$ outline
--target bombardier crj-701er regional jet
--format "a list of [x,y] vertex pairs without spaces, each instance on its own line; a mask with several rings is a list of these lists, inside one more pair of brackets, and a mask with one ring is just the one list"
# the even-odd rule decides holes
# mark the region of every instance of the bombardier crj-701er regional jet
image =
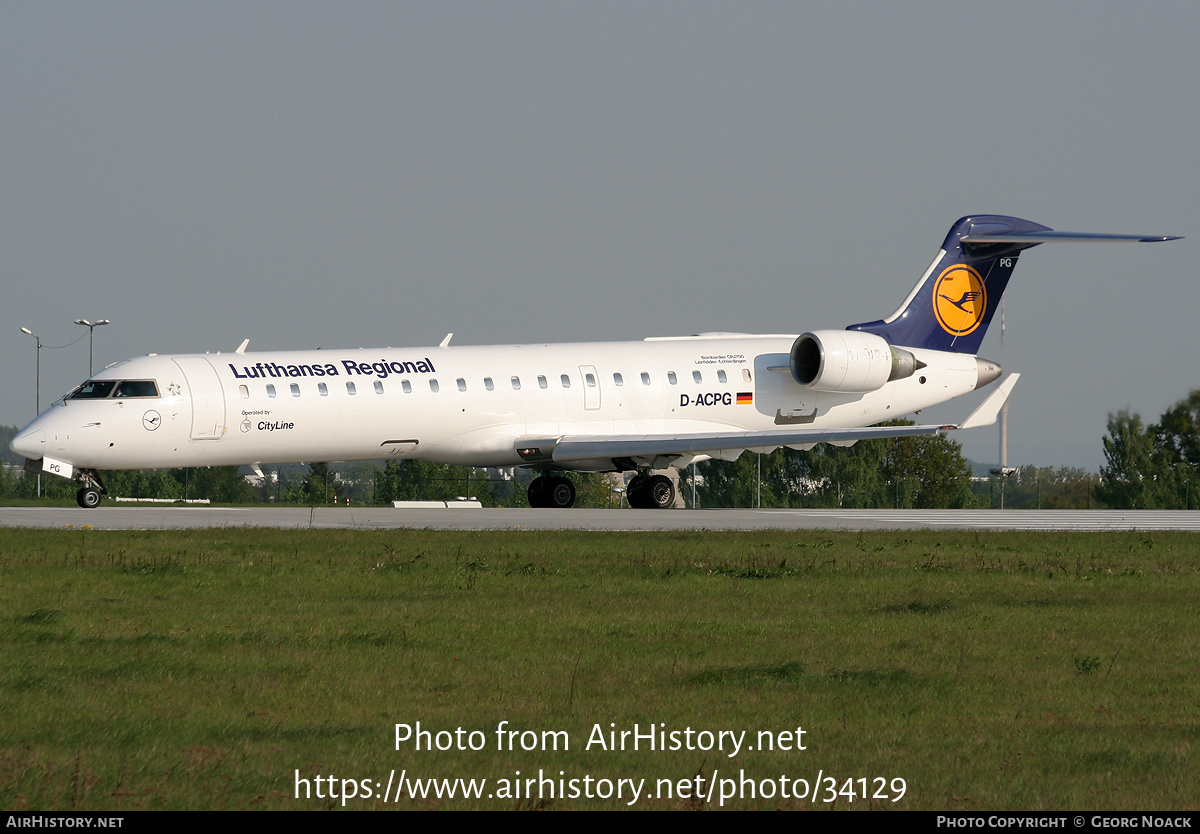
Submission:
[[911,436],[991,424],[1017,377],[1011,374],[962,425],[869,427],[960,396],[999,378],[1001,368],[975,355],[1021,252],[1046,241],[1155,240],[1172,238],[1065,233],[1009,216],[964,217],[953,226],[932,263],[895,313],[883,320],[795,336],[716,333],[619,343],[450,347],[450,336],[432,348],[333,350],[246,354],[244,344],[235,353],[139,357],[109,366],[42,413],[13,439],[10,447],[27,458],[27,469],[80,480],[79,505],[94,508],[104,492],[98,470],[391,458],[488,467],[524,466],[540,472],[528,489],[533,507],[571,507],[576,493],[565,471],[633,471],[627,494],[632,507],[659,508],[674,504],[673,481],[659,472],[710,458],[735,459],[744,449],[807,448],[821,442],[848,445],[860,439]]

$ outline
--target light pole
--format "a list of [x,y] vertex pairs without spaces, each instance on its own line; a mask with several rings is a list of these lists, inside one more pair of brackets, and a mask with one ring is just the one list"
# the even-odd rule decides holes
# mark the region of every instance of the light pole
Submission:
[[[22,332],[35,338],[37,345],[35,381],[35,416],[40,414],[40,354],[42,346],[41,341],[39,336],[26,327],[21,327]],[[40,488],[40,474],[38,472],[36,492],[38,499],[41,495]]]
[[89,368],[88,377],[92,377],[93,367],[93,339],[95,327],[109,324],[110,320],[102,319],[92,323],[85,319],[78,319],[73,322],[78,325],[87,326],[89,329]]
[[[35,376],[36,383],[36,403],[35,416],[41,414],[40,401],[40,358],[41,350],[45,347],[53,349],[59,349],[71,346],[83,338],[82,334],[78,339],[63,345],[58,345],[44,346],[39,336],[26,327],[20,327],[22,332],[35,338],[37,345],[37,356]],[[37,476],[37,494],[39,498],[41,494],[40,489],[41,482],[40,472]],[[106,319],[97,323],[95,326],[109,323]]]
[[40,413],[40,353],[42,348],[42,344],[39,336],[26,327],[22,327],[21,331],[26,334],[34,337],[37,343],[36,380],[36,387],[35,416]]

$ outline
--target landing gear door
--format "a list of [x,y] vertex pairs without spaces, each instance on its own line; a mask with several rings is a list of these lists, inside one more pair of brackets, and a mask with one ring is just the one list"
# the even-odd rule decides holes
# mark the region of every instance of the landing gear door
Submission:
[[181,368],[187,383],[192,404],[191,440],[212,440],[219,439],[224,435],[226,428],[225,410],[226,406],[222,386],[215,370],[208,360],[202,357],[183,357],[172,360]]

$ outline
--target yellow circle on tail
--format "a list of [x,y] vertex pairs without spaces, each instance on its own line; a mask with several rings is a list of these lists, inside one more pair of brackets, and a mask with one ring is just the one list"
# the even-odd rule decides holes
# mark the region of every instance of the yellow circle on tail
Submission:
[[935,283],[933,294],[933,307],[939,325],[948,333],[954,336],[961,336],[973,332],[982,321],[987,307],[987,297],[986,286],[978,272],[966,264],[956,264],[943,271]]

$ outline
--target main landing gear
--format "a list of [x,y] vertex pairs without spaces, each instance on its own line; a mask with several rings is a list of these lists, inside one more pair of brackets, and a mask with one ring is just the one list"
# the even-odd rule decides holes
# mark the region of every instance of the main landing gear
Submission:
[[85,509],[93,509],[101,503],[102,495],[106,490],[95,472],[90,470],[85,470],[80,473],[83,485],[77,492],[76,499],[79,506]]
[[[652,475],[647,472],[636,475],[628,484],[626,492],[630,507],[641,509],[666,509],[674,506],[676,498],[676,488],[671,479],[664,475]],[[575,487],[569,479],[561,475],[539,475],[528,486],[528,501],[532,508],[569,508],[573,506],[576,496]]]
[[572,508],[576,495],[575,487],[567,477],[557,475],[551,476],[542,475],[534,479],[528,487],[528,498],[530,506],[534,508]]
[[664,509],[672,507],[675,503],[676,491],[671,479],[663,475],[650,475],[643,473],[639,473],[628,483],[626,492],[628,501],[631,507],[641,509]]

